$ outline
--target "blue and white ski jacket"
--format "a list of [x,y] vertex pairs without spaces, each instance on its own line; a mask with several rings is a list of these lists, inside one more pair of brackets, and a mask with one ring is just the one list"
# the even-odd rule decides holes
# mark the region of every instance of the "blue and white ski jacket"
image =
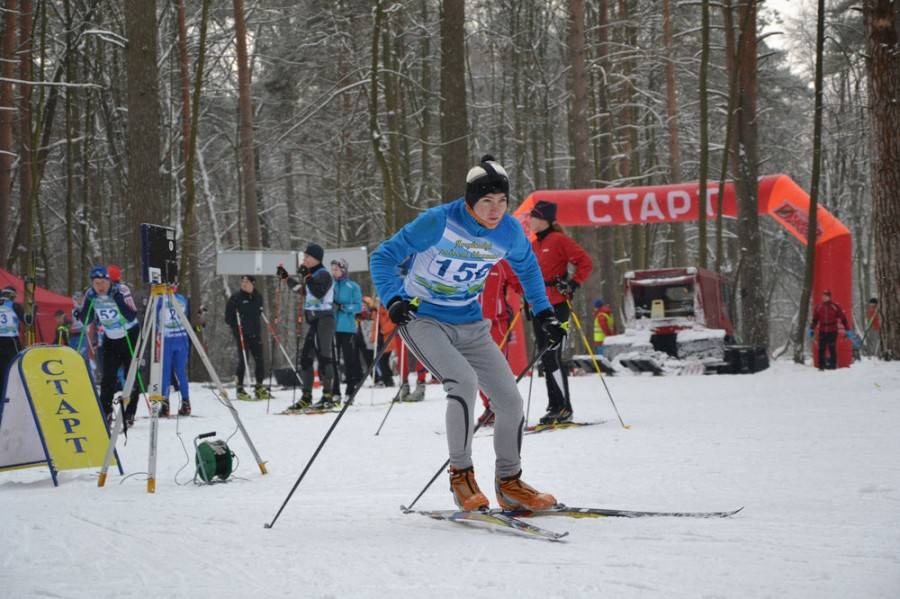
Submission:
[[[418,314],[451,324],[463,324],[483,320],[481,307],[477,301],[489,272],[495,263],[505,258],[521,282],[526,298],[535,314],[552,307],[547,297],[541,271],[521,224],[509,214],[504,215],[497,227],[490,229],[479,224],[467,210],[464,199],[460,198],[449,203],[427,210],[376,249],[370,260],[371,274],[379,295],[386,305],[396,296],[404,299],[421,298]],[[404,275],[399,266],[408,259],[409,266]]]

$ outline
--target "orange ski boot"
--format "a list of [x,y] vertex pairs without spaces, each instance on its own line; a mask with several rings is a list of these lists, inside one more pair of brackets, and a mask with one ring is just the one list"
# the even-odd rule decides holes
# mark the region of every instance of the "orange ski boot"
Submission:
[[547,509],[557,504],[556,497],[547,493],[541,493],[521,480],[521,469],[516,475],[495,479],[496,496],[501,507],[507,510],[518,510],[537,511]]
[[449,469],[450,477],[450,488],[456,504],[461,510],[471,511],[489,508],[489,501],[486,496],[482,493],[475,479],[473,466],[459,470],[451,465]]

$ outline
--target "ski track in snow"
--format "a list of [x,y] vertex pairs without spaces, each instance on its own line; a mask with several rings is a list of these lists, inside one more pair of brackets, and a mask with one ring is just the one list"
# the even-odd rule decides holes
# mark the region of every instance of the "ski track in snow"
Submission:
[[[396,389],[362,389],[271,531],[262,526],[271,520],[335,416],[277,416],[292,400],[292,391],[278,391],[267,416],[265,402],[236,402],[242,420],[271,474],[262,476],[239,433],[227,441],[240,460],[233,482],[208,486],[176,485],[173,477],[187,460],[175,432],[177,424],[193,463],[193,436],[213,430],[224,440],[236,429],[227,411],[200,385],[191,386],[194,411],[204,418],[161,421],[156,494],[147,495],[144,474],[124,479],[112,470],[105,489],[96,488],[96,470],[61,472],[59,488],[53,488],[46,467],[0,474],[0,597],[217,597],[563,597],[900,597],[900,364],[865,361],[848,369],[825,373],[783,362],[757,375],[657,377],[623,375],[606,379],[629,431],[620,427],[603,388],[593,375],[569,379],[578,420],[606,420],[603,425],[525,436],[523,451],[524,479],[572,506],[683,511],[746,509],[731,519],[577,519],[550,517],[533,520],[539,526],[571,534],[558,544],[401,513],[446,458],[441,388],[429,385],[425,403],[396,405],[379,437],[373,435]],[[147,470],[149,419],[141,419],[118,451],[128,474]],[[477,437],[473,442],[476,471],[482,489],[494,502],[492,440]],[[415,507],[442,510],[453,506],[443,473]],[[543,379],[534,384],[530,424],[547,402]],[[191,480],[192,464],[178,476],[181,483]],[[524,397],[528,379],[519,383]]]

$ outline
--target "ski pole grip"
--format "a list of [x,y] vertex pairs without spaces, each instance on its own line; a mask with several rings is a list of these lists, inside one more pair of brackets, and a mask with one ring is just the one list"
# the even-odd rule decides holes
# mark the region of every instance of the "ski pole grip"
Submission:
[[209,432],[198,436],[198,439],[202,439],[215,436],[216,432],[214,430],[213,432]]

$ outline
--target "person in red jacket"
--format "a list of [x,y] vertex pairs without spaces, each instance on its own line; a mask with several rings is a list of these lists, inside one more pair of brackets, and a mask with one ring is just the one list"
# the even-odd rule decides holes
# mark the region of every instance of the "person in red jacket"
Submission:
[[[837,364],[836,340],[839,331],[838,324],[842,324],[845,331],[850,330],[847,317],[840,305],[832,301],[832,297],[830,289],[824,289],[823,294],[823,302],[815,306],[809,331],[810,337],[814,336],[817,327],[819,335],[818,346],[818,364],[819,370],[830,369],[835,369]],[[827,361],[825,357],[826,349],[829,355]]]
[[[546,292],[560,322],[568,323],[570,312],[568,301],[589,276],[593,268],[592,260],[576,242],[565,234],[556,220],[557,204],[545,201],[538,201],[529,214],[529,228],[536,236],[531,245],[539,263],[546,287]],[[548,350],[541,359],[548,391],[549,403],[547,414],[539,422],[546,424],[571,421],[573,413],[566,372],[562,365],[562,343],[553,350]],[[545,335],[538,325],[534,329],[538,347],[544,347],[547,342]],[[569,265],[574,266],[574,274],[569,274]]]
[[[520,285],[516,276],[508,262],[501,260],[494,265],[488,274],[480,300],[484,319],[491,321],[491,337],[499,347],[506,337],[506,342],[501,349],[502,353],[509,359],[509,339],[507,334],[514,315],[508,301],[508,293],[522,293]],[[478,420],[482,426],[492,426],[494,421],[494,413],[482,413]],[[485,411],[490,407],[489,398],[481,391],[480,395]]]

